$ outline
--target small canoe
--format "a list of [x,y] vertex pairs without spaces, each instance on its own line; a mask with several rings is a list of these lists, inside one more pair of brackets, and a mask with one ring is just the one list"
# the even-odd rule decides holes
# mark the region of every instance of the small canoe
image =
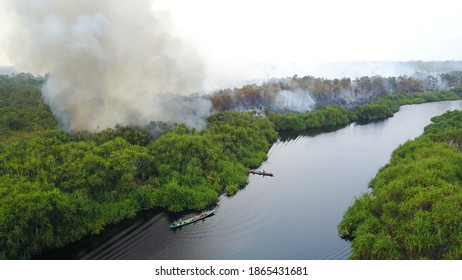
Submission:
[[264,171],[254,170],[256,169],[250,169],[249,172],[251,174],[266,176],[274,177],[273,173],[269,173]]
[[215,209],[212,209],[214,210],[204,212],[200,214],[185,220],[179,219],[181,220],[176,221],[169,226],[172,229],[176,229],[195,222],[200,220],[204,220],[206,218],[211,216],[215,214]]

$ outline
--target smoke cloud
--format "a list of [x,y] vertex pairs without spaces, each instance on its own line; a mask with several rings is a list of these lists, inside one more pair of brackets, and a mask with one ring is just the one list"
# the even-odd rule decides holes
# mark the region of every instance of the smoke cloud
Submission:
[[44,98],[60,121],[61,127],[66,130],[94,130],[98,128],[112,127],[116,124],[133,124],[142,125],[154,120],[177,122],[186,122],[190,127],[201,128],[204,124],[204,117],[210,113],[211,104],[208,100],[197,97],[193,99],[179,96],[199,90],[204,80],[204,66],[197,52],[173,33],[168,14],[151,10],[152,1],[144,0],[122,1],[96,0],[12,0],[6,2],[14,19],[8,50],[9,57],[19,69],[35,73],[50,73],[42,90]]
[[301,90],[290,91],[286,90],[280,90],[277,94],[273,103],[272,109],[276,111],[292,111],[296,112],[301,113],[312,110],[315,105],[315,100],[311,96],[309,92]]

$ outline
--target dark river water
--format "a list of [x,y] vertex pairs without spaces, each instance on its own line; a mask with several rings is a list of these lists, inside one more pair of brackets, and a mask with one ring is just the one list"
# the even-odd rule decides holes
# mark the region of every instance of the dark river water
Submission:
[[452,101],[404,106],[394,117],[380,122],[363,125],[352,124],[332,132],[299,134],[294,136],[284,136],[274,144],[268,153],[268,159],[260,168],[273,173],[276,177],[249,176],[249,185],[230,198],[222,196],[216,208],[216,215],[176,231],[170,230],[168,226],[174,219],[163,212],[145,211],[135,218],[110,227],[100,236],[90,237],[59,250],[50,251],[38,257],[44,259],[217,259],[346,259],[350,253],[350,243],[338,237],[337,226],[347,208],[353,203],[355,198],[368,191],[368,183],[382,166],[388,162],[392,151],[407,140],[419,136],[432,117],[453,109],[462,109],[462,101]]

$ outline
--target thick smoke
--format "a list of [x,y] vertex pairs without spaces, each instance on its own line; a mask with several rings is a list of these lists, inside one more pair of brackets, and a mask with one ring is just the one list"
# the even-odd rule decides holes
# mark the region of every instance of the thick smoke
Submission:
[[165,13],[154,13],[151,7],[152,1],[145,0],[123,1],[95,0],[12,0],[8,2],[11,13],[16,14],[8,49],[10,58],[21,70],[37,73],[50,73],[42,90],[44,98],[60,121],[62,128],[68,130],[91,130],[113,126],[117,124],[145,124],[153,120],[184,122],[190,126],[198,128],[203,125],[203,117],[209,113],[211,106],[209,100],[198,98],[194,99],[176,96],[178,94],[188,94],[200,88],[204,78],[204,67],[196,52],[173,34],[170,22]]

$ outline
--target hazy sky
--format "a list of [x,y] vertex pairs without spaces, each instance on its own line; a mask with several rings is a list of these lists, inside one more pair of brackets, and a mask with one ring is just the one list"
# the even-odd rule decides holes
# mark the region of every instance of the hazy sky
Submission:
[[[420,1],[394,0],[365,1],[361,0],[218,0],[156,0],[153,5],[155,10],[160,10],[170,15],[174,27],[180,36],[196,47],[206,63],[210,75],[251,77],[265,75],[277,75],[296,71],[304,65],[318,61],[395,60],[462,60],[462,0]],[[4,50],[8,41],[7,30],[9,26],[8,15],[0,9],[0,65],[10,63]]]
[[353,0],[321,0],[313,1],[307,0],[242,0],[222,1],[210,0],[161,0],[156,6],[171,9],[171,16],[179,29],[206,52],[215,55],[220,59],[224,59],[228,56],[234,57],[238,54],[241,59],[251,59],[257,61],[284,62],[302,60],[443,60],[462,59],[462,2],[457,0],[425,1],[390,0],[371,1]]
[[456,0],[424,1],[392,0],[369,1],[363,0],[234,0],[230,1],[200,0],[160,0],[154,5],[159,9],[169,10],[173,21],[180,34],[195,44],[204,57],[208,65],[210,79],[214,80],[213,76],[230,78],[230,84],[234,79],[287,76],[296,73],[303,75],[309,73],[316,73],[316,65],[321,61],[410,60],[462,60],[462,1]]

